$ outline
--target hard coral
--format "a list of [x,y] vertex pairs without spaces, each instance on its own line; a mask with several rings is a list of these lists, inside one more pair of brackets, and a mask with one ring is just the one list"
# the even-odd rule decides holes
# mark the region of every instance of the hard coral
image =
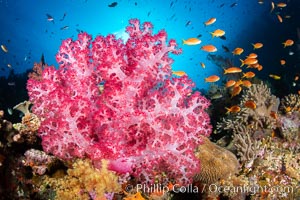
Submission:
[[197,92],[191,94],[194,83],[186,76],[178,78],[172,77],[171,64],[173,60],[167,56],[169,52],[179,54],[181,50],[176,49],[176,42],[171,39],[167,45],[167,35],[164,30],[155,35],[152,34],[152,25],[146,22],[142,27],[137,19],[133,19],[127,29],[130,37],[125,45],[121,39],[116,39],[114,35],[102,36],[97,36],[94,41],[87,33],[78,34],[78,40],[66,39],[62,44],[59,52],[56,57],[60,66],[58,70],[53,67],[44,67],[41,79],[30,78],[27,85],[30,101],[34,104],[32,110],[41,120],[41,126],[39,130],[44,150],[64,159],[87,156],[95,161],[105,158],[110,160],[110,168],[120,172],[130,172],[142,181],[153,182],[166,175],[170,178],[174,178],[180,183],[187,183],[199,169],[199,162],[194,154],[194,150],[202,141],[199,136],[208,136],[211,131],[208,114],[204,110],[210,105],[209,101]]
[[201,162],[201,170],[194,178],[195,181],[199,181],[206,184],[210,184],[215,183],[221,180],[227,180],[230,176],[234,176],[238,171],[239,167],[239,163],[235,155],[229,151],[217,145],[212,142],[207,138],[203,138],[205,142],[197,148],[196,154]]

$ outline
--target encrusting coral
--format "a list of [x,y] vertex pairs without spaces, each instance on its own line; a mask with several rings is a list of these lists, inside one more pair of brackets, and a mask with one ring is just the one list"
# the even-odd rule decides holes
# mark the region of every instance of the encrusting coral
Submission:
[[25,141],[30,144],[31,144],[35,142],[37,138],[37,132],[41,124],[40,119],[34,114],[29,111],[29,108],[32,102],[26,101],[23,102],[15,106],[13,109],[18,110],[24,114],[22,118],[22,122],[20,123],[13,124],[14,129],[18,131],[18,133],[14,135],[13,134],[12,141],[20,143]]
[[98,199],[104,198],[112,193],[116,193],[121,192],[122,189],[120,184],[118,182],[118,177],[115,172],[111,171],[107,169],[108,161],[102,159],[102,165],[100,169],[94,168],[91,162],[87,160],[77,160],[72,164],[73,168],[67,169],[67,175],[62,178],[48,178],[44,181],[44,185],[49,185],[55,190],[56,194],[55,200],[56,199],[62,200],[65,199],[81,200]]

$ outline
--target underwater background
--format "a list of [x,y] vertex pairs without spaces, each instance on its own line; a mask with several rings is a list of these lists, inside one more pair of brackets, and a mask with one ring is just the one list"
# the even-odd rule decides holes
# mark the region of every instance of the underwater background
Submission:
[[[65,195],[70,191],[60,185],[70,185],[82,192],[79,199],[257,199],[300,199],[299,181],[300,151],[300,113],[300,0],[198,0],[193,1],[179,0],[154,1],[124,0],[115,1],[97,0],[0,0],[1,29],[0,34],[0,131],[0,173],[7,178],[12,171],[2,170],[9,167],[16,171],[22,166],[13,181],[0,180],[0,194],[8,193],[2,199],[74,199],[72,195]],[[85,160],[74,161],[64,160],[67,156],[55,153],[52,146],[45,150],[46,143],[53,140],[40,131],[47,130],[46,126],[40,129],[40,120],[46,119],[38,107],[44,109],[40,99],[36,96],[34,84],[28,80],[37,80],[35,76],[39,76],[34,66],[44,67],[53,65],[58,70],[59,64],[56,59],[63,41],[69,38],[76,42],[78,34],[87,33],[94,39],[98,36],[105,36],[112,34],[126,42],[130,37],[126,29],[131,19],[138,19],[140,23],[149,22],[153,25],[153,34],[163,29],[167,34],[167,40],[175,39],[182,54],[169,54],[173,61],[170,65],[173,77],[190,87],[185,75],[195,83],[194,87],[185,95],[194,98],[201,93],[210,103],[200,97],[205,113],[200,121],[210,120],[210,125],[197,123],[199,134],[208,137],[210,141],[198,148],[195,154],[203,168],[203,173],[211,174],[208,157],[221,157],[225,160],[213,160],[217,172],[209,178],[202,174],[194,176],[193,188],[186,186],[185,190],[190,192],[159,193],[146,191],[134,193],[126,188],[129,184],[133,192],[143,180],[135,174],[120,177],[103,167],[97,176],[93,164]],[[204,188],[210,184],[236,185],[243,184],[253,186],[251,181],[260,186],[281,184],[293,187],[293,194],[279,193],[259,193],[243,192],[235,196],[235,192],[198,192],[195,196],[193,189]],[[28,119],[34,126],[28,125],[25,119],[28,113],[15,107],[21,102],[27,109],[32,106],[27,102],[30,98],[34,100],[33,113],[37,115]],[[164,180],[159,174],[160,188],[168,187],[168,191],[176,185],[173,179]],[[108,177],[112,188],[99,192],[96,186],[101,186],[103,177]],[[90,177],[97,177],[95,182],[77,174],[87,169]],[[94,182],[95,186],[86,185],[85,189],[78,187],[86,181]],[[229,178],[224,174],[236,174],[238,170],[239,177]],[[79,153],[70,152],[71,156],[83,158]],[[71,181],[70,176],[76,177],[83,182]],[[57,182],[56,177],[60,178],[67,173],[68,177]],[[98,136],[92,135],[92,141],[99,141]],[[279,165],[270,166],[266,164],[273,161]],[[188,126],[179,120],[176,125]],[[163,122],[173,123],[170,117]],[[108,164],[103,161],[102,165],[109,169]],[[187,148],[196,147],[198,141]],[[279,179],[269,181],[273,175]],[[237,53],[236,48],[241,48],[243,52]],[[158,84],[154,88],[159,90],[162,86]],[[56,126],[54,122],[49,122],[50,126]],[[262,170],[264,175],[257,179]],[[221,171],[224,162],[227,167]],[[191,142],[190,138],[181,142]],[[187,133],[194,132],[186,128]],[[162,190],[150,187],[146,189]],[[46,155],[43,149],[52,156]],[[43,178],[35,178],[37,174]],[[234,147],[233,143],[241,144]],[[214,151],[215,155],[207,154]],[[36,161],[35,156],[41,158]]]

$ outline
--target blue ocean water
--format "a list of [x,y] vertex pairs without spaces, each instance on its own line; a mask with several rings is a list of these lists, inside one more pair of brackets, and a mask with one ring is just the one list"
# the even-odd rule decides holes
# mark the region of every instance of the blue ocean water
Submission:
[[[209,83],[204,83],[204,78],[214,74],[222,76],[223,70],[208,58],[209,53],[200,50],[201,45],[212,44],[219,48],[217,52],[210,54],[224,57],[232,60],[234,65],[240,66],[239,58],[243,58],[254,50],[251,43],[260,42],[264,44],[263,48],[255,51],[259,56],[259,62],[263,65],[264,69],[256,74],[259,78],[274,81],[267,76],[271,73],[286,76],[287,81],[281,81],[278,87],[289,87],[294,74],[299,72],[299,55],[296,44],[289,48],[283,48],[282,42],[288,39],[292,39],[299,44],[299,34],[297,37],[297,29],[300,25],[298,10],[300,2],[296,0],[283,0],[288,6],[284,8],[277,8],[276,4],[281,1],[274,1],[276,9],[271,13],[271,0],[264,0],[262,4],[257,0],[197,0],[193,1],[179,0],[166,1],[150,0],[103,0],[99,1],[95,0],[0,0],[0,12],[1,20],[0,43],[7,47],[8,53],[0,51],[0,76],[7,76],[12,69],[17,74],[33,68],[33,62],[39,62],[43,53],[47,64],[58,66],[54,59],[62,40],[72,37],[76,39],[78,33],[82,31],[87,32],[93,36],[114,33],[122,37],[126,37],[124,31],[130,18],[138,18],[141,22],[148,21],[154,25],[154,33],[164,28],[167,32],[169,39],[174,38],[183,50],[182,54],[178,56],[171,56],[175,59],[172,69],[177,70],[184,70],[193,80],[199,89],[208,89]],[[199,45],[193,46],[182,45],[182,39],[186,39],[196,36],[203,42]],[[226,32],[224,39],[212,38],[210,32],[220,28]],[[245,51],[243,57],[233,56],[231,52],[236,47],[242,47]],[[213,25],[205,27],[204,22],[214,16],[217,20]],[[280,59],[285,59],[287,63],[285,67],[280,65]],[[278,21],[277,14],[283,17],[283,24]],[[200,62],[206,63],[205,70],[200,66]],[[228,48],[230,52],[225,52],[222,46]],[[11,67],[7,67],[9,63]]]

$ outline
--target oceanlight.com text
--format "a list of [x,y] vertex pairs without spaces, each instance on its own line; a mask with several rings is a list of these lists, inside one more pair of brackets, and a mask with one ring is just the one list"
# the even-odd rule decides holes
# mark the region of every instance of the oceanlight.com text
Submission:
[[168,192],[181,193],[202,193],[206,192],[213,193],[232,193],[230,194],[239,193],[245,193],[251,195],[255,195],[255,194],[263,192],[273,194],[273,193],[290,194],[294,192],[294,188],[291,186],[276,186],[272,187],[262,186],[250,186],[246,185],[236,186],[222,186],[215,184],[203,184],[201,188],[195,185],[190,184],[186,186],[181,186],[177,184],[171,185],[173,186],[168,186],[160,184],[153,184],[149,185],[143,184],[138,184],[134,187],[133,185],[127,185],[124,189],[128,192],[132,190],[137,190],[134,192],[139,192],[151,194],[152,193],[163,193],[163,194]]

